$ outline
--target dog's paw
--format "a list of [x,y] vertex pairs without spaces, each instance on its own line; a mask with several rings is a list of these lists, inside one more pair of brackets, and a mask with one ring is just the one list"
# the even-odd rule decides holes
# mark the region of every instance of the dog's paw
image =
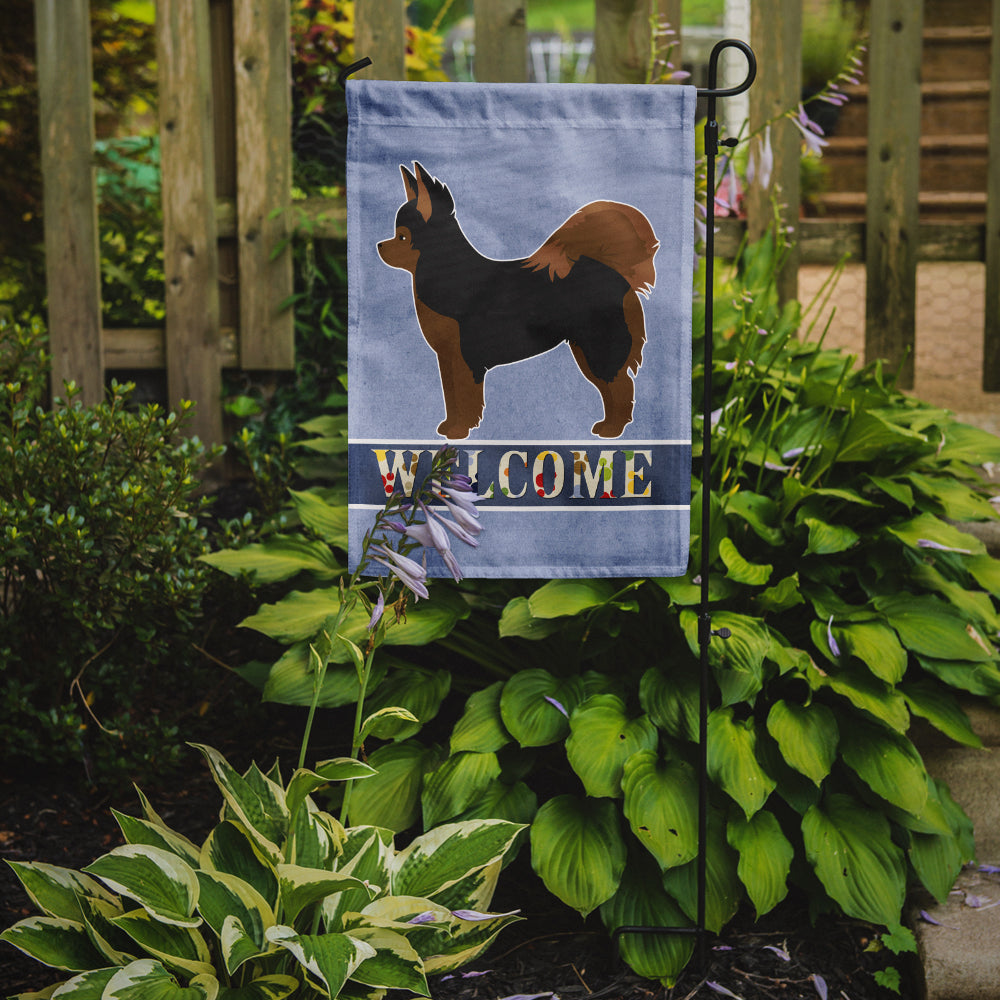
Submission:
[[449,441],[462,440],[468,436],[470,428],[466,425],[446,420],[440,423],[437,428],[437,433]]
[[604,419],[594,424],[592,428],[592,434],[605,438],[616,438],[621,436],[628,421]]

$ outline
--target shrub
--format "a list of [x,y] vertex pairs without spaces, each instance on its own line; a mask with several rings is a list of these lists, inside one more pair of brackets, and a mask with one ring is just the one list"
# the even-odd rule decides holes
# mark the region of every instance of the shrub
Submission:
[[[113,384],[105,402],[83,407],[74,386],[50,409],[43,409],[45,358],[40,351],[40,325],[0,324],[0,449],[5,457],[0,466],[0,668],[4,675],[0,733],[6,757],[62,764],[82,757],[89,767],[116,769],[149,754],[174,753],[175,733],[157,714],[158,685],[190,662],[184,639],[196,625],[207,574],[196,558],[206,550],[205,531],[197,521],[204,502],[194,500],[198,474],[208,458],[205,447],[184,433],[188,404],[176,416],[153,406],[129,409],[130,386]],[[148,742],[159,727],[166,746]],[[132,705],[142,691],[145,703]]]
[[474,959],[517,914],[487,912],[503,859],[521,828],[501,821],[450,824],[397,850],[390,831],[363,826],[347,829],[313,802],[311,794],[332,782],[369,778],[373,769],[351,758],[339,758],[296,770],[285,786],[276,766],[265,774],[255,765],[241,775],[215,750],[201,746],[225,804],[220,820],[200,847],[166,825],[140,793],[144,819],[114,813],[127,841],[79,872],[47,864],[15,862],[10,865],[41,913],[4,930],[1,938],[52,968],[76,974],[57,990],[63,996],[236,998],[380,997],[393,987],[429,997],[426,975],[450,971]]

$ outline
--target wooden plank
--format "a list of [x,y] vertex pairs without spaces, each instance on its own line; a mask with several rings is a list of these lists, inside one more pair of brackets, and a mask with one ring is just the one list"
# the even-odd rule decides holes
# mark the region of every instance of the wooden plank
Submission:
[[[102,330],[102,337],[106,370],[162,370],[166,365],[165,330],[161,328],[110,328]],[[223,326],[220,330],[220,359],[224,367],[236,367],[239,363],[236,332],[234,328]]]
[[899,387],[912,389],[915,366],[916,284],[921,97],[920,78],[921,68],[923,4],[907,0],[872,0],[870,14],[868,159],[867,163],[866,260],[867,270],[865,360],[885,359],[892,370],[900,370]]
[[372,58],[373,65],[355,74],[360,78],[391,80],[402,80],[406,79],[405,58],[405,31],[406,25],[405,0],[364,0],[355,5],[355,52],[357,60],[365,56]]
[[525,0],[475,0],[474,6],[475,28],[475,53],[474,74],[477,82],[525,82],[527,76]]
[[75,381],[81,391],[79,398],[87,405],[98,403],[105,395],[101,336],[100,272],[94,158],[91,41],[88,0],[35,0],[38,84],[40,109],[41,157],[44,185],[44,221],[48,306],[49,348],[52,356],[51,381],[53,394],[63,396],[63,381]]
[[236,94],[237,206],[240,305],[239,322],[240,364],[245,369],[293,369],[295,362],[293,312],[284,305],[294,290],[288,209],[291,201],[292,152],[289,123],[291,115],[290,12],[288,0],[247,0],[234,5],[233,29]]
[[597,83],[646,83],[649,63],[650,38],[649,19],[650,13],[649,0],[595,0],[594,60]]
[[169,403],[188,398],[198,404],[190,430],[207,443],[220,443],[223,437],[220,383],[218,261],[215,210],[214,153],[208,6],[206,0],[160,0],[157,6],[157,52],[159,83],[162,186],[164,225],[164,265],[166,280],[166,354]]
[[[750,237],[754,240],[761,238],[775,222],[775,203],[779,206],[779,227],[791,230],[794,241],[799,220],[801,134],[795,125],[782,115],[798,106],[801,95],[801,63],[802,7],[800,0],[756,0],[751,7],[751,41],[757,58],[758,72],[754,85],[749,89],[750,131],[756,133],[770,123],[774,165],[767,187],[762,187],[759,176],[747,192],[746,203]],[[797,297],[798,245],[794,242],[777,277],[778,297],[785,302]],[[728,134],[736,134],[740,122],[729,123]],[[720,118],[726,111],[720,108]]]
[[992,7],[992,26],[989,122],[989,143],[987,185],[987,203],[985,249],[986,273],[984,344],[983,355],[983,390],[990,392],[1000,391],[1000,0],[994,0]]

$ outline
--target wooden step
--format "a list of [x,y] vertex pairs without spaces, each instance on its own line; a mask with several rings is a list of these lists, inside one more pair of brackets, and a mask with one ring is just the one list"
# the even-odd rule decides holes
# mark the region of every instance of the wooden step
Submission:
[[976,25],[968,27],[944,26],[925,28],[923,35],[923,51],[921,69],[922,80],[926,83],[966,80],[988,80],[990,75],[990,51],[992,32],[990,25]]
[[[988,158],[988,144],[986,135],[922,136],[920,140],[920,188],[929,191],[985,191],[987,184]],[[866,187],[868,142],[864,136],[832,136],[823,153],[829,168],[829,181],[833,191],[861,191]]]
[[[957,221],[981,223],[985,217],[986,201],[986,192],[919,192],[919,210],[921,219],[930,220],[946,219],[950,221]],[[815,199],[826,217],[848,219],[865,220],[867,199],[863,191],[849,192],[831,192],[820,195]]]

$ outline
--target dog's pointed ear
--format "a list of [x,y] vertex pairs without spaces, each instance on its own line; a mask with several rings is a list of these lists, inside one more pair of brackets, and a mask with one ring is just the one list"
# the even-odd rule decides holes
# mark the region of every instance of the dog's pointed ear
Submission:
[[408,170],[406,166],[401,164],[400,168],[405,189],[408,201],[416,199],[418,195],[418,191],[417,178]]
[[433,213],[446,216],[454,213],[454,202],[446,185],[432,177],[419,162],[414,161],[417,178],[417,198],[416,207],[417,211],[425,221],[429,221]]

